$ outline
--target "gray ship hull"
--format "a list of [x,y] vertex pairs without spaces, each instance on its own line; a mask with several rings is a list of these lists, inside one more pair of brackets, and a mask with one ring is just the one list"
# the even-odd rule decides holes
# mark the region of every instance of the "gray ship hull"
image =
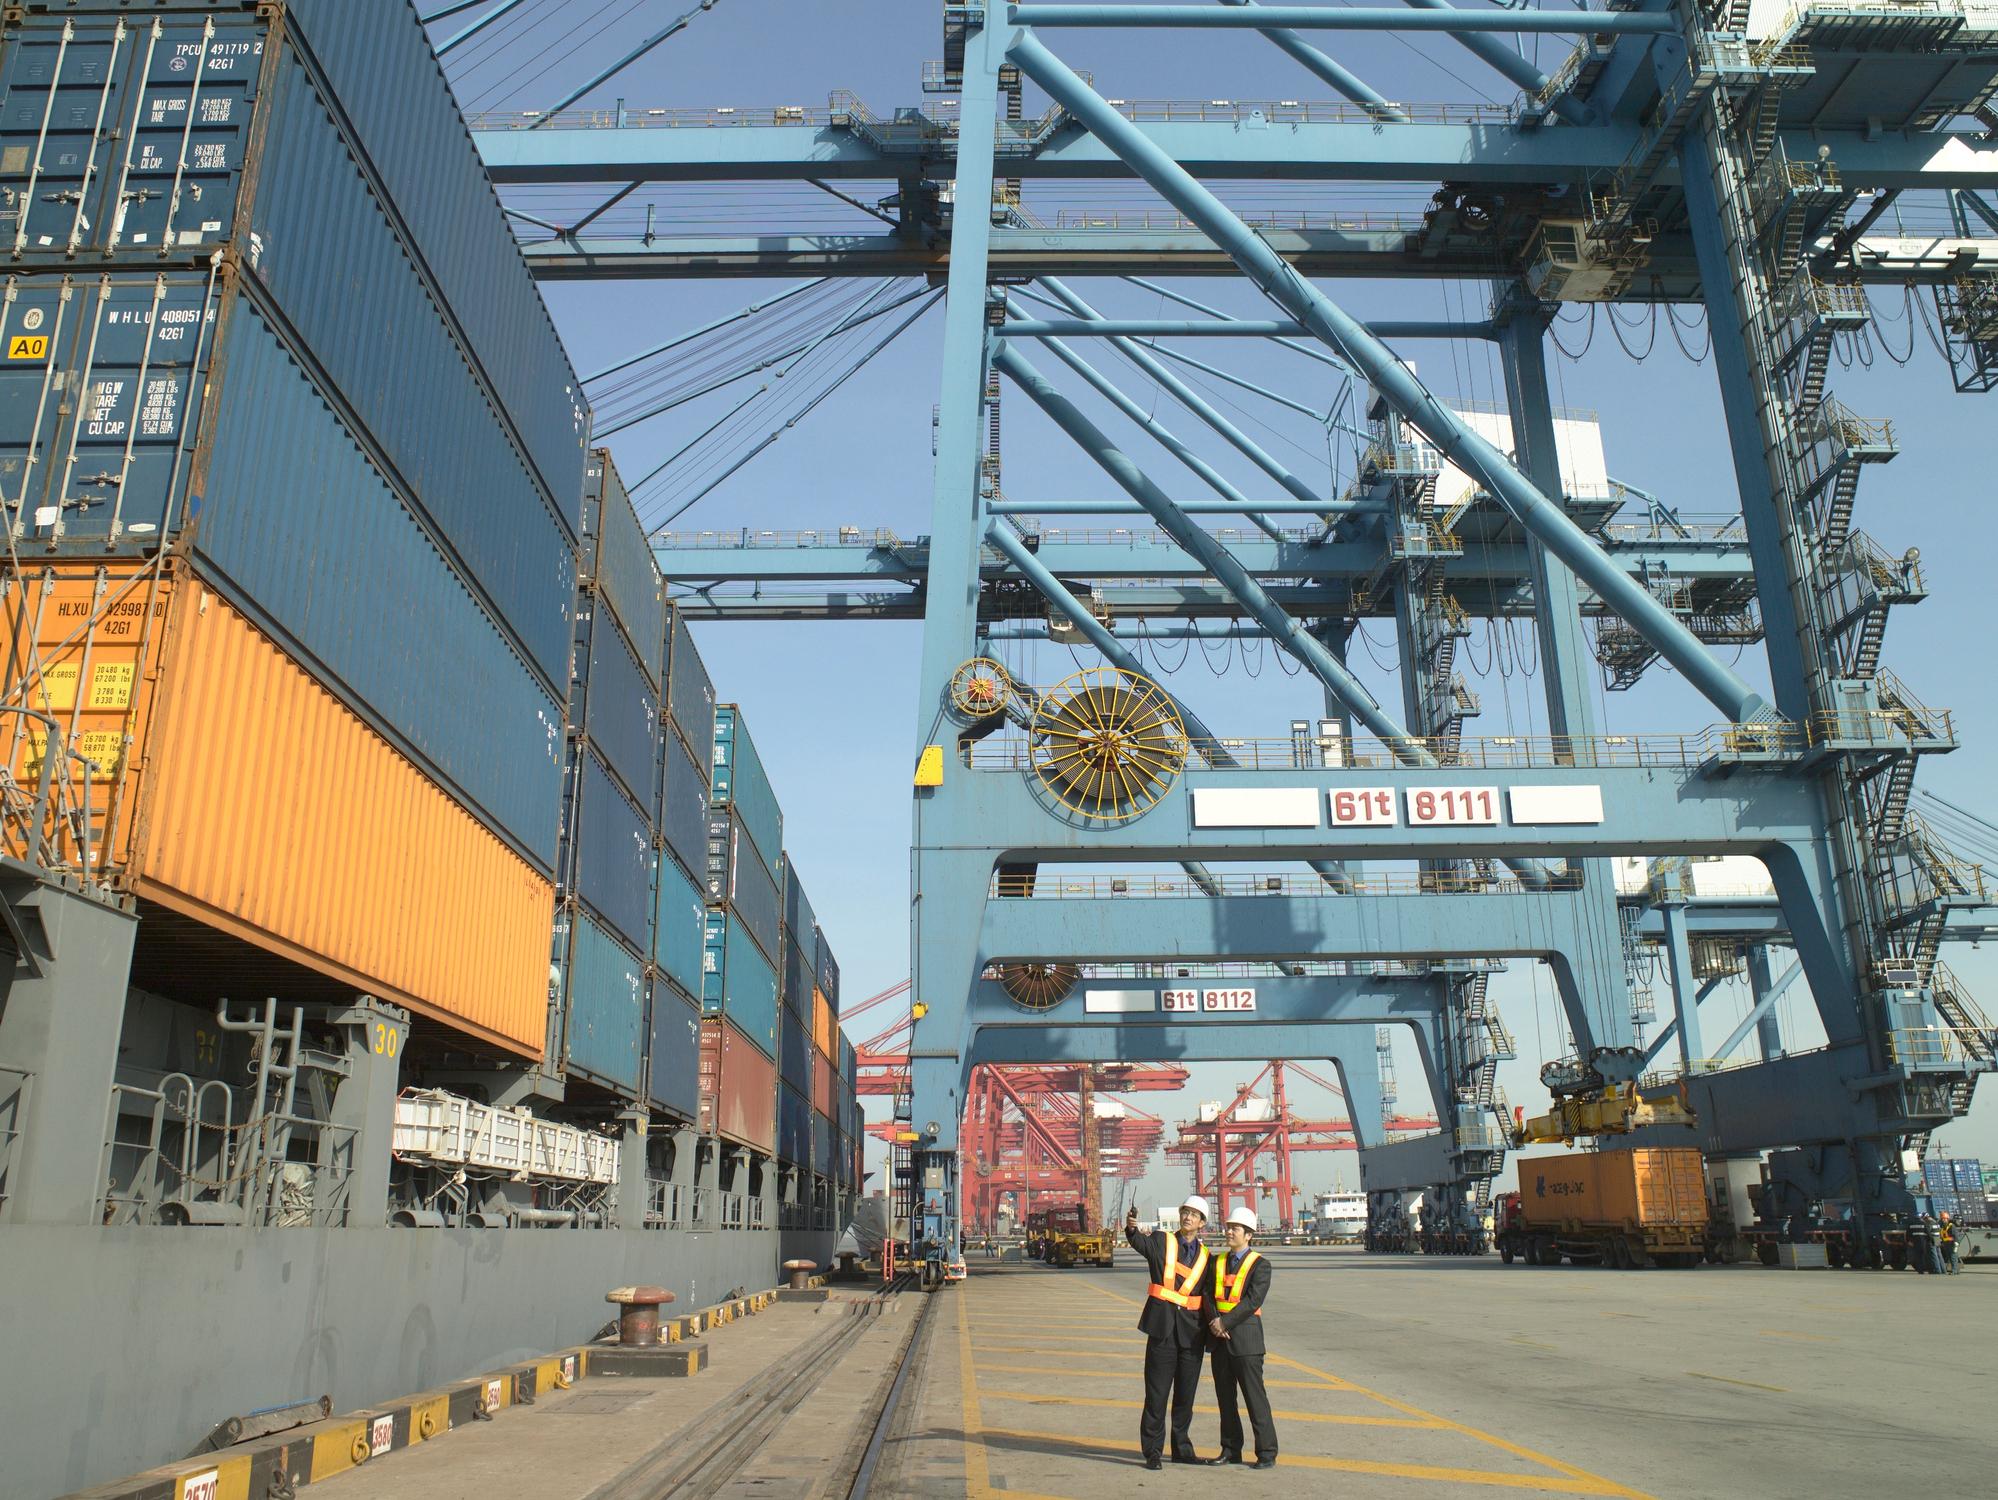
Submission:
[[738,1286],[755,1290],[777,1284],[782,1259],[827,1259],[833,1236],[823,1231],[432,1230],[364,1229],[234,1230],[16,1226],[0,1237],[0,1284],[11,1289],[0,1368],[0,1451],[7,1455],[0,1491],[10,1498],[54,1496],[184,1456],[223,1418],[329,1394],[338,1413],[591,1339],[614,1314],[603,1294],[620,1283],[649,1282],[671,1289],[682,1306],[709,1304]]

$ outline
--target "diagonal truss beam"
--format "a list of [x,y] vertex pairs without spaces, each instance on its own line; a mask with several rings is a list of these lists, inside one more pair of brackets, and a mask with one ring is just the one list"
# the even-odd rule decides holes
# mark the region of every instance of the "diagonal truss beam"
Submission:
[[[1479,479],[1496,499],[1730,719],[1743,723],[1772,715],[1769,704],[1640,585],[1630,580],[1560,506],[1541,493],[1489,442],[1433,396],[1389,348],[1293,270],[1211,192],[1151,142],[1031,34],[1020,35],[1009,52],[1010,59],[1150,185],[1204,231],[1277,304],[1306,325],[1370,383],[1396,411],[1462,469]],[[1495,12],[1503,18],[1542,13]],[[1195,11],[1195,15],[1229,15],[1229,11]]]
[[[1264,37],[1346,98],[1365,107],[1379,119],[1392,122],[1405,121],[1406,114],[1345,67],[1289,28],[1269,27],[1262,30]],[[1253,6],[1257,0],[1221,0],[1224,5]]]

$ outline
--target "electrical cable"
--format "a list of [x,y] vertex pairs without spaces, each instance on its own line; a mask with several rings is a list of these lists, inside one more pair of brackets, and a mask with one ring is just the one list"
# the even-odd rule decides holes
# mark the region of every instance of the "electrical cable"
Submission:
[[1577,319],[1573,320],[1557,316],[1548,326],[1548,337],[1559,353],[1572,362],[1579,362],[1591,349],[1595,334],[1597,305],[1591,302],[1587,319],[1588,329],[1582,348],[1578,351],[1570,351],[1562,342],[1555,328],[1559,323],[1583,320]]

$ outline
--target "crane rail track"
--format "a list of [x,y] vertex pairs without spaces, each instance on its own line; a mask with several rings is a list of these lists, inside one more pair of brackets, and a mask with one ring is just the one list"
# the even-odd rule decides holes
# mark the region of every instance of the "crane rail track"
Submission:
[[[621,1472],[590,1492],[584,1500],[703,1500],[720,1495],[840,1363],[897,1292],[914,1283],[903,1276],[859,1303],[849,1303],[835,1326],[817,1335],[785,1360],[752,1378],[731,1400],[726,1420],[709,1433],[676,1429]],[[927,1297],[902,1350],[896,1374],[848,1495],[850,1500],[865,1495],[902,1394],[914,1352],[920,1341],[930,1301]]]

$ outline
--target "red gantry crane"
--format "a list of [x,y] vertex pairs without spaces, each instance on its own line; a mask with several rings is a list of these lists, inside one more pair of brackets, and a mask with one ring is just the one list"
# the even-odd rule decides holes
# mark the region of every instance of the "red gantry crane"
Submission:
[[[1209,1199],[1218,1221],[1237,1203],[1255,1209],[1264,1195],[1274,1200],[1279,1228],[1295,1227],[1297,1203],[1292,1158],[1298,1153],[1357,1149],[1357,1144],[1348,1119],[1303,1120],[1291,1110],[1286,1089],[1287,1071],[1344,1098],[1339,1087],[1299,1064],[1273,1061],[1237,1089],[1233,1098],[1211,1113],[1203,1107],[1198,1119],[1180,1122],[1178,1139],[1166,1147],[1166,1155],[1191,1165],[1195,1192]],[[1388,1132],[1435,1130],[1436,1121],[1396,1116],[1384,1122]],[[1267,1079],[1267,1097],[1255,1092]]]
[[[964,1226],[969,1233],[993,1233],[1005,1208],[1011,1208],[1015,1225],[1022,1225],[1036,1204],[1083,1204],[1092,1227],[1104,1223],[1103,1182],[1136,1182],[1166,1135],[1161,1118],[1106,1095],[1178,1091],[1189,1079],[1184,1067],[1147,1063],[982,1065],[972,1072],[959,1139]],[[910,1013],[905,1009],[880,1031],[857,1044],[859,1094],[902,1102],[908,1097]],[[842,1018],[847,1023],[908,994],[906,981],[862,1002]],[[869,1123],[869,1134],[894,1146],[905,1129],[898,1106],[888,1120]]]

